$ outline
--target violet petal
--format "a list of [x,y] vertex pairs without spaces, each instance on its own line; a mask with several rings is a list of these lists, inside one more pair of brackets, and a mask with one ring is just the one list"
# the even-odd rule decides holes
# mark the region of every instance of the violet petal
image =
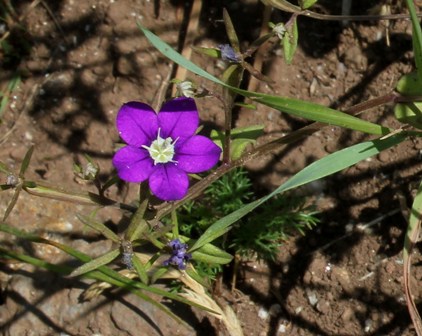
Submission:
[[189,173],[199,173],[211,169],[218,161],[222,150],[216,144],[206,137],[200,135],[196,135],[188,139],[179,146],[176,150],[176,154],[173,159],[178,162],[177,167]]
[[158,122],[157,115],[153,109],[149,105],[139,102],[128,102],[121,107],[116,118],[116,125],[120,136],[127,144],[139,147],[143,145],[149,146],[154,139],[156,138],[158,130]]
[[170,137],[174,140],[178,138],[186,138],[193,135],[198,127],[199,123],[199,117],[195,102],[192,98],[181,97],[173,99],[165,103],[158,114],[158,124],[160,128],[160,134],[162,138]]
[[188,177],[186,173],[182,170],[177,167],[172,163],[169,163],[164,165],[160,164],[156,165],[154,170],[150,176],[149,181],[149,185],[151,190],[154,195],[163,200],[168,201],[172,201],[182,199],[186,194],[188,189],[189,183]]
[[150,157],[148,152],[144,149],[131,146],[125,146],[117,151],[114,156],[112,162],[117,171],[119,177],[123,180],[129,182],[133,182],[138,183],[148,179],[154,169],[154,165],[153,161]]

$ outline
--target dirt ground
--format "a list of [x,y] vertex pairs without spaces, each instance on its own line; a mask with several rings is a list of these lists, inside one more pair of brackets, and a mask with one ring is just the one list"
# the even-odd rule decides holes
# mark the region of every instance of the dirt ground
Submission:
[[[90,155],[99,165],[104,178],[112,173],[111,160],[118,138],[114,123],[118,108],[125,102],[137,99],[152,105],[171,69],[170,63],[148,43],[136,26],[137,20],[176,48],[191,2],[160,0],[59,0],[42,2],[31,8],[32,1],[21,1],[15,8],[17,13],[25,16],[22,20],[25,30],[12,37],[15,42],[25,37],[32,45],[18,62],[1,62],[0,87],[4,88],[17,66],[24,77],[2,117],[0,128],[0,160],[16,172],[29,146],[36,145],[27,177],[74,190],[91,187],[78,184],[72,172],[73,162],[84,162],[84,154]],[[401,212],[397,195],[404,195],[410,204],[421,173],[421,140],[409,139],[400,145],[334,176],[302,188],[301,192],[316,201],[320,214],[321,224],[305,236],[296,237],[281,247],[278,259],[272,263],[245,262],[238,277],[237,292],[224,290],[220,296],[229,302],[240,319],[245,335],[415,335],[406,307],[403,289],[403,261],[401,252],[406,222]],[[260,83],[257,91],[304,99],[343,110],[357,103],[389,93],[401,75],[413,69],[410,22],[406,21],[351,23],[317,21],[301,17],[299,21],[299,48],[291,66],[284,63],[280,46],[275,43],[262,51],[263,71],[276,82],[271,85]],[[88,282],[68,279],[18,263],[12,264],[0,259],[0,334],[8,335],[228,335],[223,327],[202,314],[170,303],[191,327],[178,325],[153,307],[133,296],[120,292],[112,292],[90,302],[79,302],[80,293],[88,287]],[[94,257],[109,251],[111,245],[86,228],[74,217],[78,213],[89,213],[90,208],[22,194],[8,221],[16,227],[41,234],[58,241],[68,243]],[[249,165],[257,190],[272,190],[304,166],[332,152],[368,138],[364,135],[327,126],[298,144]],[[223,5],[230,11],[243,48],[260,34],[263,6],[259,1],[205,1],[200,18],[200,28],[186,38],[184,45],[214,47],[227,41],[222,20]],[[257,110],[241,109],[236,116],[236,126],[264,124],[266,133],[261,142],[303,126],[306,122],[259,105]],[[54,249],[20,242],[2,234],[1,244],[11,249],[18,246],[28,252],[52,262],[69,263],[65,256]],[[223,127],[222,106],[216,99],[197,100],[201,118],[208,127]],[[396,128],[400,126],[393,116],[391,105],[365,111],[361,118]],[[416,250],[411,280],[416,301],[422,299],[420,257]],[[192,60],[217,76],[221,74],[224,64],[192,54]],[[380,1],[353,1],[352,13],[365,13]],[[317,11],[339,14],[339,4],[322,1]],[[110,210],[100,214],[110,223],[119,223],[119,212]],[[3,213],[12,196],[11,192],[1,192],[0,209]],[[189,77],[213,92],[219,89],[200,78]],[[285,14],[274,10],[271,21],[287,20]],[[127,191],[127,202],[136,191],[132,185]],[[393,12],[405,10],[393,3]]]

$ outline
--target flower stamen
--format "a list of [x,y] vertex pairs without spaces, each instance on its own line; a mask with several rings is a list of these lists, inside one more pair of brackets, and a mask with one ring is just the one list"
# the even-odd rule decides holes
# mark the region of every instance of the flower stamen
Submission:
[[174,147],[178,139],[173,140],[170,136],[165,139],[160,136],[160,129],[158,129],[157,139],[152,142],[150,146],[142,145],[142,148],[146,149],[149,152],[150,156],[154,161],[154,165],[157,165],[159,163],[164,163],[171,162],[176,163],[178,162],[173,160],[175,152]]

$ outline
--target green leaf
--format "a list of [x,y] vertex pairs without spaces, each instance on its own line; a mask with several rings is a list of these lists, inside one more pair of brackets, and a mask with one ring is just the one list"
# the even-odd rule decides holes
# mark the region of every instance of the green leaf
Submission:
[[252,110],[257,110],[256,105],[242,102],[237,102],[233,105],[243,108],[246,108]]
[[406,0],[407,7],[408,7],[411,18],[412,24],[412,39],[414,52],[414,56],[417,70],[418,77],[422,82],[422,31],[420,25],[419,20],[417,16],[415,6],[413,0]]
[[422,320],[419,314],[411,289],[411,285],[410,276],[411,278],[412,252],[414,247],[419,239],[421,226],[422,204],[422,183],[420,183],[418,190],[414,199],[410,213],[409,222],[405,237],[403,252],[403,285],[404,283],[406,301],[410,315],[418,336],[422,334]]
[[414,126],[415,128],[422,129],[422,102],[417,102],[415,103],[399,103],[395,105],[394,110],[395,117],[401,122],[407,124]]
[[186,269],[186,273],[192,278],[207,289],[210,289],[210,283],[208,278],[204,278],[200,276],[192,265],[191,265]]
[[31,146],[26,153],[24,159],[23,159],[19,174],[19,177],[23,178],[26,171],[28,167],[34,150],[34,146]]
[[21,261],[38,267],[46,269],[46,270],[55,272],[60,274],[67,275],[72,271],[72,267],[61,265],[56,265],[46,262],[43,260],[26,255],[7,250],[1,247],[0,248],[0,258],[8,258]]
[[165,266],[156,268],[152,275],[150,276],[151,280],[151,283],[155,283],[158,280],[168,272],[168,267],[163,267]]
[[132,216],[128,227],[125,233],[125,238],[131,242],[139,238],[149,227],[144,217],[146,211],[148,207],[149,198],[148,195],[149,195],[148,184],[144,182],[140,184],[140,204],[135,212]]
[[299,0],[299,5],[301,8],[302,9],[307,9],[309,8],[317,2],[317,0]]
[[102,235],[108,239],[112,240],[113,242],[121,244],[120,243],[120,238],[110,229],[104,224],[96,221],[90,217],[85,216],[77,214],[77,218],[84,224],[97,231],[102,234]]
[[44,185],[38,182],[31,181],[25,180],[23,184],[23,189],[30,194],[42,197],[51,198],[59,200],[81,204],[101,206],[118,204],[122,208],[124,208],[130,211],[135,211],[136,208],[123,204],[118,203],[112,200],[91,192],[87,192],[84,194],[65,190],[58,188],[53,188],[47,185]]
[[408,96],[413,96],[422,95],[422,79],[419,78],[417,72],[413,72],[402,76],[399,80],[396,86],[396,90],[403,95]]
[[338,151],[327,156],[309,165],[299,172],[270,194],[264,198],[268,199],[280,193],[333,174],[351,166],[370,157],[378,154],[382,151],[398,144],[405,140],[406,136],[402,134],[398,134],[374,140],[360,143]]
[[243,72],[243,68],[238,64],[232,64],[225,70],[222,76],[222,80],[230,86],[233,87],[239,87],[242,78]]
[[5,213],[3,217],[3,221],[6,221],[11,212],[16,204],[20,193],[22,189],[22,184],[19,184],[16,188],[11,201],[6,209]]
[[256,94],[253,100],[274,108],[278,110],[289,114],[308,119],[355,130],[371,134],[385,135],[392,131],[386,127],[372,123],[338,111],[315,103],[303,101],[298,99],[273,96],[262,94]]
[[9,174],[10,172],[6,165],[4,163],[0,162],[0,171],[6,174]]
[[221,57],[221,51],[218,49],[212,48],[198,47],[192,46],[191,48],[196,52],[213,58],[217,58],[220,59]]
[[17,73],[15,73],[9,82],[6,91],[3,93],[0,92],[0,118],[1,118],[7,105],[11,94],[17,87],[20,83],[20,75]]
[[[231,153],[230,155],[232,160],[235,160],[241,157],[247,145],[255,142],[256,139],[263,134],[264,125],[252,125],[252,126],[237,128],[232,129],[231,134],[232,141],[231,144]],[[211,132],[211,138],[217,145],[221,147],[224,140],[224,132],[213,130]]]
[[101,266],[106,265],[116,258],[120,253],[120,249],[115,249],[107,253],[80,266],[75,269],[75,270],[71,272],[70,277],[75,277],[86,273],[97,269]]
[[231,229],[231,225],[244,216],[271,198],[281,193],[333,174],[351,166],[399,143],[405,140],[406,137],[402,134],[399,134],[371,141],[360,143],[333,153],[311,164],[303,169],[271,193],[257,200],[246,205],[232,213],[220,219],[209,227],[190,249],[192,251],[196,250],[226,233]]
[[132,258],[133,265],[140,279],[144,284],[148,284],[149,280],[144,266],[139,258],[135,253],[134,255],[133,253]]
[[217,247],[211,244],[204,244],[201,248],[197,250],[192,252],[192,257],[197,261],[201,261],[206,263],[215,264],[226,264],[232,262],[233,256]]
[[238,210],[220,219],[210,226],[201,236],[190,249],[189,251],[194,251],[198,249],[206,244],[211,242],[228,232],[231,228],[231,225],[261,204],[262,204],[261,199],[259,199],[244,206]]
[[[238,64],[232,64],[225,70],[222,76],[223,81],[227,84],[232,87],[239,87],[243,76],[244,69]],[[224,87],[223,92],[223,98],[227,105],[231,107],[235,100],[237,93],[233,91],[226,87]],[[230,114],[230,120],[231,118],[231,110],[229,110]]]
[[230,86],[214,76],[210,74],[192,62],[188,60],[150,31],[142,26],[138,23],[139,27],[151,43],[155,47],[165,56],[174,62],[194,73],[213,82],[228,88],[244,96],[266,105],[287,113],[300,116],[307,119],[326,123],[360,131],[371,134],[384,135],[390,132],[388,128],[368,122],[341,112],[313,103],[301,101],[297,99],[267,95],[254,92],[251,92]]
[[298,40],[298,34],[297,19],[295,18],[292,25],[288,27],[282,41],[285,60],[287,64],[291,64],[292,61],[297,48]]
[[223,10],[223,18],[225,25],[227,34],[230,41],[230,43],[234,51],[238,54],[240,54],[240,49],[239,42],[234,26],[230,17],[226,9],[224,7]]
[[176,51],[169,45],[163,41],[157,36],[147,29],[143,27],[138,23],[138,27],[144,34],[154,47],[155,47],[165,56],[176,63],[192,72],[220,85],[228,87],[224,82],[220,80],[216,77],[210,74],[192,62],[184,57]]

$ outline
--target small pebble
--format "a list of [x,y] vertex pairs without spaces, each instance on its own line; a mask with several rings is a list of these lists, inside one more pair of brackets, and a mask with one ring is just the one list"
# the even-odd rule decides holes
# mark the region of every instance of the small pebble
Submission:
[[269,313],[265,308],[261,307],[258,312],[258,317],[263,320],[266,320],[268,318],[269,314]]
[[311,291],[307,291],[307,295],[308,301],[310,305],[314,306],[318,303],[318,299],[315,292]]
[[287,326],[283,324],[280,324],[278,328],[277,333],[281,334],[282,333],[286,333],[287,331]]
[[365,325],[364,330],[366,333],[370,332],[371,328],[372,328],[372,324],[373,324],[372,320],[368,319],[366,320],[365,321]]

